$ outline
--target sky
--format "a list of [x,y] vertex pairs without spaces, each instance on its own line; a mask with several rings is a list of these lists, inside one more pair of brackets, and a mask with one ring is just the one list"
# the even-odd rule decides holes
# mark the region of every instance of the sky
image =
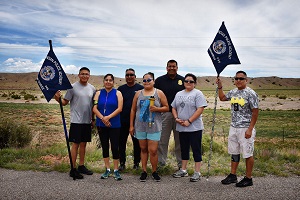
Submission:
[[117,77],[124,77],[126,68],[134,68],[138,77],[142,77],[146,73],[150,71],[154,73],[156,77],[166,73],[166,64],[168,60],[175,59],[178,63],[178,73],[184,76],[187,73],[192,73],[198,76],[217,76],[216,71],[207,52],[223,21],[229,33],[241,63],[240,65],[228,65],[220,75],[230,77],[234,76],[236,71],[241,70],[246,71],[249,77],[265,77],[276,76],[286,78],[300,78],[300,23],[299,0],[209,0],[85,0],[71,0],[67,1],[53,0],[1,0],[0,5],[0,73],[16,73],[39,72],[43,62],[49,50],[49,40],[52,40],[53,49],[62,66],[66,73],[77,74],[80,67],[88,67],[93,75],[103,75],[110,73]]

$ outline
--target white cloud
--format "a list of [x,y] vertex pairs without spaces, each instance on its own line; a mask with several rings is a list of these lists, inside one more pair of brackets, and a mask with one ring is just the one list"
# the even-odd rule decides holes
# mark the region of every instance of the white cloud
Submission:
[[[234,73],[234,69],[241,68],[253,72],[253,76],[274,76],[299,77],[298,69],[300,62],[297,55],[300,47],[300,27],[298,26],[299,12],[295,12],[295,8],[300,7],[300,1],[296,0],[276,1],[269,0],[261,1],[223,1],[167,0],[163,1],[151,0],[147,1],[131,0],[118,1],[114,0],[61,1],[57,0],[47,1],[19,1],[15,2],[6,0],[0,8],[1,36],[0,50],[1,48],[0,62],[17,57],[37,62],[46,55],[49,49],[47,42],[52,39],[55,52],[61,63],[67,66],[67,70],[74,71],[78,70],[79,66],[89,66],[94,72],[102,74],[114,72],[116,76],[123,76],[123,65],[138,68],[137,74],[142,75],[148,71],[150,67],[160,75],[164,73],[167,60],[174,59],[178,61],[181,73],[190,72],[200,75],[216,75],[215,71],[206,49],[211,43],[222,21],[224,20],[240,58],[242,65],[227,67],[223,73],[227,74]],[[5,65],[1,64],[0,71],[4,70]]]

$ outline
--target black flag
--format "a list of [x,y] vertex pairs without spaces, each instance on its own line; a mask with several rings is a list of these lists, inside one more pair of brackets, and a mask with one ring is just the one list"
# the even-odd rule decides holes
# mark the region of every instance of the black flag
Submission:
[[232,64],[241,64],[238,57],[235,49],[225,25],[223,21],[222,24],[213,42],[210,46],[208,50],[208,53],[211,58],[216,70],[218,74],[219,75],[224,69],[227,65]]
[[50,49],[40,70],[38,75],[37,82],[47,101],[49,102],[53,97],[58,90],[66,90],[72,88],[72,87],[68,79],[59,62],[54,52],[53,51],[51,43],[50,45]]

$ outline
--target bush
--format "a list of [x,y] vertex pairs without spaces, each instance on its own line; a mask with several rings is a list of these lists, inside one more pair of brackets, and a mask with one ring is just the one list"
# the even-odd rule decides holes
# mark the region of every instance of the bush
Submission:
[[11,97],[11,98],[16,99],[21,99],[21,96],[16,94],[12,94]]
[[30,143],[32,139],[32,135],[28,126],[20,123],[19,122],[17,123],[9,119],[1,119],[0,122],[0,149],[13,147],[18,148],[24,147]]
[[288,97],[286,95],[282,95],[277,98],[281,99],[286,99]]
[[35,100],[35,96],[31,94],[25,94],[24,97],[25,100],[30,100],[28,99]]

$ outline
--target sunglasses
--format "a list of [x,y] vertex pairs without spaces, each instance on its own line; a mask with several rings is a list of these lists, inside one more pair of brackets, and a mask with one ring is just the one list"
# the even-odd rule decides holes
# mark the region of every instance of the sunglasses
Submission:
[[135,74],[126,74],[127,77],[131,76],[135,76]]
[[184,80],[185,83],[195,83],[195,81],[191,80]]
[[245,80],[247,78],[239,77],[235,77],[235,80]]
[[154,79],[149,79],[151,78],[147,79],[143,79],[144,84],[146,82],[150,82]]

